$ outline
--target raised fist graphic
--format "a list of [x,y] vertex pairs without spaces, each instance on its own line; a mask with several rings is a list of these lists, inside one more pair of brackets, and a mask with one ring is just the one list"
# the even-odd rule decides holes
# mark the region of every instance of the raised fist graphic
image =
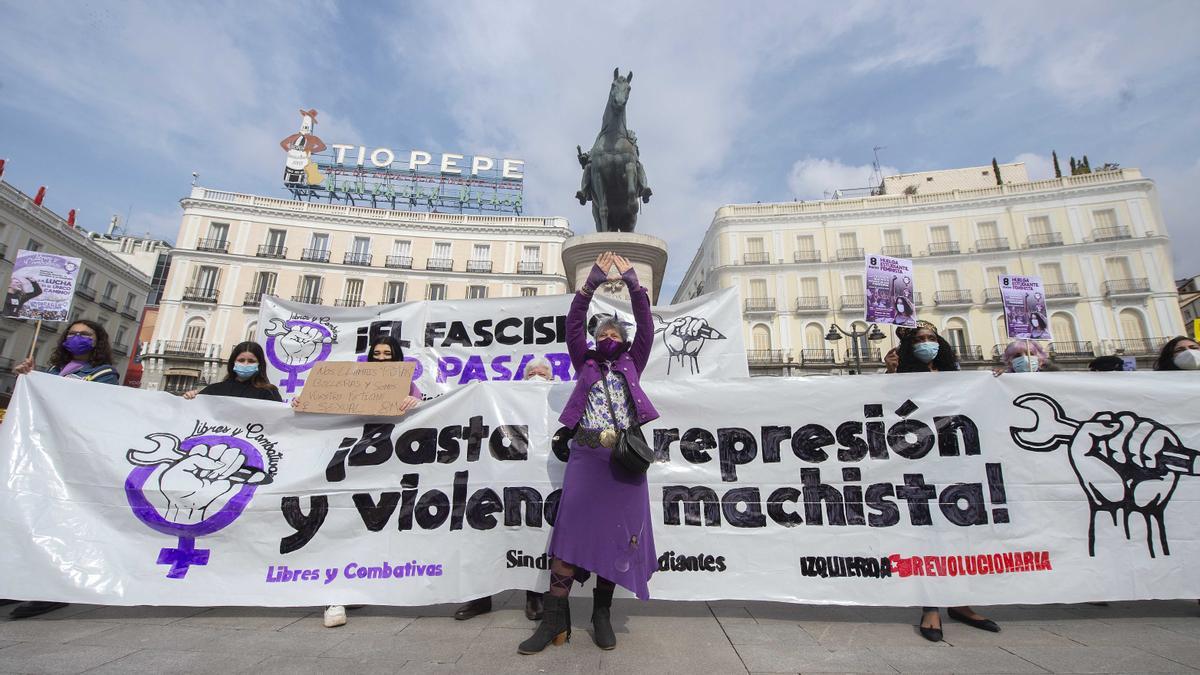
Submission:
[[270,482],[270,476],[259,469],[244,466],[246,459],[241,450],[225,443],[195,444],[185,454],[180,448],[179,439],[169,434],[151,434],[147,438],[155,442],[155,449],[148,451],[130,449],[126,457],[132,464],[143,466],[162,464],[170,465],[158,477],[159,490],[168,504],[164,518],[177,524],[188,525],[199,523],[206,518],[208,509],[222,497],[245,484],[264,484]]
[[655,319],[661,324],[655,328],[655,333],[661,333],[664,344],[667,348],[671,358],[668,362],[668,375],[673,361],[677,361],[682,365],[686,362],[692,374],[699,373],[698,355],[707,339],[725,339],[724,335],[710,325],[706,318],[686,316],[678,317],[667,323],[655,314]]
[[1200,475],[1200,451],[1187,448],[1173,431],[1160,423],[1132,412],[1099,412],[1082,422],[1068,418],[1059,403],[1045,394],[1025,394],[1015,399],[1013,404],[1033,412],[1038,419],[1033,427],[1011,427],[1010,432],[1016,444],[1023,449],[1044,452],[1066,446],[1071,465],[1090,504],[1089,554],[1095,556],[1096,521],[1098,513],[1108,513],[1115,525],[1121,525],[1127,538],[1130,534],[1130,518],[1137,513],[1145,520],[1147,545],[1151,557],[1156,557],[1156,548],[1166,555],[1170,554],[1164,519],[1165,509],[1181,475]]
[[265,335],[278,338],[276,343],[284,361],[289,365],[304,365],[314,360],[320,348],[324,344],[330,343],[332,339],[313,326],[296,326],[288,327],[281,319],[272,319],[270,327],[266,328]]

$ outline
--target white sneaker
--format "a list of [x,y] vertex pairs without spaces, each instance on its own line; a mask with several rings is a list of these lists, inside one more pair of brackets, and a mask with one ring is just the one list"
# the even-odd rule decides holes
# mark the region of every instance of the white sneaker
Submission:
[[327,607],[324,613],[324,626],[331,628],[345,625],[347,620],[345,607],[340,605],[333,605]]

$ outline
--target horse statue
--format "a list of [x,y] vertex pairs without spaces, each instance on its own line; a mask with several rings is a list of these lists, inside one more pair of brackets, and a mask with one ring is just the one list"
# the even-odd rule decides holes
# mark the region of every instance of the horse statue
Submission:
[[644,168],[640,161],[636,135],[626,128],[626,105],[629,97],[632,71],[625,77],[619,76],[619,69],[614,69],[612,84],[600,131],[589,153],[584,153],[577,145],[577,155],[583,170],[581,187],[576,196],[582,206],[591,201],[597,232],[631,232],[635,229],[639,208],[638,199],[648,202],[652,193],[647,184]]

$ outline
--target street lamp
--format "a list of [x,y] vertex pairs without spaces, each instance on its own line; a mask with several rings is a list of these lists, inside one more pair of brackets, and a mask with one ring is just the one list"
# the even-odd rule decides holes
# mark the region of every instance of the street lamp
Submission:
[[879,329],[877,324],[872,323],[867,329],[846,331],[834,322],[825,337],[825,341],[836,342],[844,336],[852,339],[853,353],[855,361],[855,374],[861,374],[861,355],[859,343],[859,338],[865,337],[870,341],[877,341],[887,338]]

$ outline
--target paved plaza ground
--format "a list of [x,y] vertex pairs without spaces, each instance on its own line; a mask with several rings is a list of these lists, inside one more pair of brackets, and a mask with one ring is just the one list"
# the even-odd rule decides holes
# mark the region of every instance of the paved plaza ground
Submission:
[[933,645],[917,635],[917,608],[859,608],[734,601],[709,602],[615,601],[613,613],[619,644],[615,651],[603,652],[592,644],[589,633],[590,596],[582,593],[573,601],[574,635],[570,643],[533,656],[518,656],[516,646],[534,627],[522,614],[523,592],[497,595],[497,611],[463,622],[452,620],[454,605],[414,608],[370,607],[351,611],[348,625],[334,629],[323,628],[320,608],[293,609],[70,606],[35,619],[11,621],[0,618],[0,673],[222,673],[351,675],[356,673],[437,672],[504,673],[639,672],[672,673],[1091,673],[1200,672],[1200,606],[1194,601],[1121,602],[1105,606],[1081,605],[1012,606],[976,608],[1001,623],[1004,631],[996,635],[947,621],[945,642]]

